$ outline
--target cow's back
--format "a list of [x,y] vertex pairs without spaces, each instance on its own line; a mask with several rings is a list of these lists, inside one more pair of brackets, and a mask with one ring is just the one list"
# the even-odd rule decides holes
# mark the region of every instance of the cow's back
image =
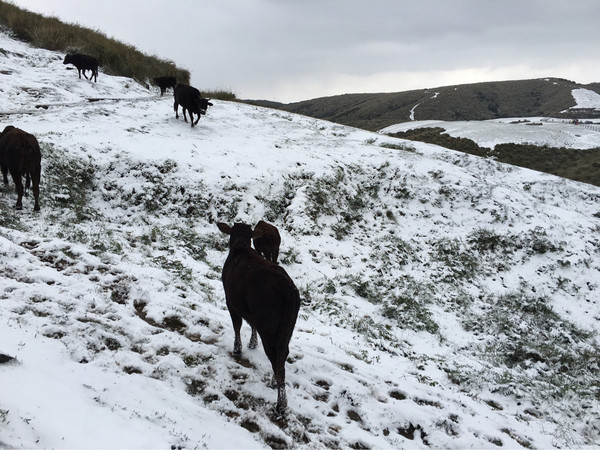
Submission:
[[262,337],[265,330],[273,330],[273,323],[282,322],[288,322],[293,330],[300,304],[299,293],[292,280],[282,267],[263,258],[251,248],[243,251],[231,252],[225,263],[222,276],[228,307],[233,308],[249,323],[257,328]]
[[15,163],[24,160],[39,164],[41,157],[41,153],[38,141],[34,136],[22,130],[16,128],[4,134],[0,140],[0,151],[3,160],[7,164]]
[[189,109],[198,104],[198,102],[201,97],[200,91],[193,87],[187,85],[177,84],[174,93],[175,101],[183,107]]

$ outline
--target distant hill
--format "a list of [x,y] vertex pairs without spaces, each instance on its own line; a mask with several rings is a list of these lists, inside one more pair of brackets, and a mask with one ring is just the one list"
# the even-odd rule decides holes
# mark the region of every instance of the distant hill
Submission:
[[[374,131],[394,124],[411,120],[482,120],[507,117],[529,117],[540,116],[565,117],[564,111],[577,105],[571,93],[573,89],[584,88],[600,93],[600,82],[584,85],[564,79],[552,78],[527,80],[488,82],[450,86],[393,93],[349,94],[318,98],[289,104],[261,101],[252,101],[251,103],[282,109],[288,111]],[[581,115],[590,116],[590,111],[581,111],[573,110],[568,112],[570,117]]]

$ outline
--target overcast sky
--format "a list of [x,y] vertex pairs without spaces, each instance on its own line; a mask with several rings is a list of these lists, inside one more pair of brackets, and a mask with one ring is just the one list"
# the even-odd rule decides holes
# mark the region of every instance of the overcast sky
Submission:
[[191,84],[203,90],[224,89],[232,91],[240,98],[291,102],[338,94],[365,92],[391,92],[475,82],[551,77],[565,78],[581,83],[600,81],[600,0],[228,0],[12,0],[20,7],[94,29],[148,53],[170,60],[191,72]]

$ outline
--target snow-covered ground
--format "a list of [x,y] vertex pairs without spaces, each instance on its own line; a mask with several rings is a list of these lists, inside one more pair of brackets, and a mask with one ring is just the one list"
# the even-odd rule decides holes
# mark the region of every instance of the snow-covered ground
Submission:
[[391,134],[419,128],[443,128],[447,134],[453,137],[459,137],[471,139],[482,147],[494,148],[496,144],[509,143],[527,144],[584,149],[600,147],[600,121],[589,125],[583,124],[575,125],[566,120],[543,118],[518,119],[498,119],[474,122],[470,121],[438,121],[434,120],[405,122],[384,128],[379,132],[385,134]]
[[[280,111],[217,100],[195,129],[174,116],[171,97],[151,92],[126,79],[99,74],[97,84],[82,79],[62,65],[62,55],[32,48],[0,33],[0,109],[3,125],[14,125],[38,136],[42,149],[41,213],[35,214],[30,196],[24,200],[24,210],[17,213],[12,183],[0,191],[0,352],[16,358],[18,362],[0,365],[0,448],[259,448],[271,446],[318,448],[505,448],[592,447],[600,445],[599,289],[600,275],[600,188],[501,164],[420,143],[413,143]],[[267,386],[271,373],[264,351],[245,349],[241,360],[232,358],[233,334],[220,280],[228,242],[214,224],[218,221],[255,223],[262,218],[277,225],[282,235],[281,264],[296,282],[303,300],[287,366],[288,417],[279,421],[270,415],[277,394]],[[474,134],[487,125],[469,122]]]
[[573,97],[577,104],[570,109],[580,108],[600,110],[600,94],[594,91],[583,88],[578,89],[574,89],[572,92]]
[[[391,134],[419,128],[443,128],[447,134],[453,137],[459,137],[471,139],[482,147],[494,148],[496,144],[510,143],[527,144],[584,149],[600,147],[600,119],[582,120],[577,125],[566,119],[557,119],[541,117],[537,118],[516,118],[496,119],[476,122],[468,121],[442,121],[436,120],[414,121],[414,107],[409,121],[393,125],[380,130],[381,134]],[[600,95],[593,91],[581,88],[573,90],[572,94],[576,103],[575,108],[587,108],[600,110]]]

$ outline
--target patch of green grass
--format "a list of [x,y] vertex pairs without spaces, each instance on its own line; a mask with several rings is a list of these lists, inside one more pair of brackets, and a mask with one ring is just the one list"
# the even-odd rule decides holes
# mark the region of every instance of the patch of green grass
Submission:
[[194,280],[193,273],[192,269],[186,266],[180,261],[176,259],[170,259],[165,256],[161,255],[153,258],[153,262],[160,267],[170,272],[186,284],[190,284]]
[[264,204],[265,210],[265,217],[267,221],[273,222],[283,218],[287,210],[294,198],[298,189],[302,186],[310,181],[313,177],[315,173],[301,171],[286,175],[281,190],[277,192],[269,194],[263,197],[257,198]]
[[[574,394],[581,398],[600,399],[600,347],[597,342],[595,333],[578,327],[555,311],[546,297],[531,295],[521,290],[511,293],[485,299],[486,307],[480,311],[467,314],[463,319],[463,325],[468,332],[487,336],[483,350],[485,358],[499,367],[503,367],[510,380],[516,378],[518,385],[530,386],[547,398],[561,399]],[[497,377],[496,382],[502,384],[508,383]],[[523,384],[524,376],[529,380]]]
[[390,149],[404,151],[415,153],[416,151],[414,145],[407,143],[391,143],[385,142],[387,143],[383,143],[379,144],[380,147]]
[[56,215],[56,220],[60,222],[67,222],[64,216],[65,210],[72,212],[67,219],[72,222],[79,223],[88,221],[96,217],[96,213],[89,204],[90,197],[95,187],[95,173],[98,169],[91,160],[72,156],[65,150],[48,143],[41,143],[41,150],[43,159],[42,166],[42,184],[40,196],[44,198],[44,202],[48,209]]
[[432,258],[442,264],[444,269],[438,273],[442,280],[452,282],[459,280],[468,280],[473,278],[476,274],[479,268],[478,260],[475,254],[467,248],[459,238],[443,238],[431,243],[431,254]]
[[288,265],[301,263],[299,251],[293,248],[288,248],[280,251],[279,260],[282,264]]
[[[24,225],[20,219],[21,214],[18,214],[13,202],[13,198],[9,195],[7,195],[10,189],[2,185],[0,195],[3,195],[0,199],[0,226],[17,230],[24,230]],[[14,198],[16,199],[16,193]]]
[[344,284],[350,286],[357,295],[362,298],[374,304],[381,303],[382,299],[382,294],[374,283],[372,279],[364,279],[357,275],[347,277],[344,281]]
[[387,318],[396,322],[397,326],[404,329],[410,329],[416,331],[425,331],[431,334],[437,334],[439,331],[439,326],[435,321],[431,312],[426,305],[431,302],[429,294],[419,289],[415,290],[410,289],[398,295],[392,296],[384,301],[382,308],[382,315]]

